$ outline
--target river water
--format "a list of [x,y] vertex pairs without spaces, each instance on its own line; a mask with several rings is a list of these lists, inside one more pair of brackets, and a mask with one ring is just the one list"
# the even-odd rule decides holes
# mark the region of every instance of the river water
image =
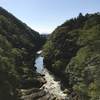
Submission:
[[67,100],[67,93],[66,95],[62,89],[61,91],[61,85],[60,81],[56,81],[56,80],[53,74],[50,73],[47,69],[43,67],[43,57],[40,55],[39,55],[36,60],[35,63],[36,68],[37,66],[37,72],[38,72],[45,75],[44,78],[46,79],[47,83],[46,83],[41,87],[45,89],[45,91],[49,92],[52,96],[53,95],[59,99],[56,100]]
[[39,56],[38,56],[35,62],[35,65],[37,69],[36,69],[38,73],[42,73],[43,69],[43,57]]

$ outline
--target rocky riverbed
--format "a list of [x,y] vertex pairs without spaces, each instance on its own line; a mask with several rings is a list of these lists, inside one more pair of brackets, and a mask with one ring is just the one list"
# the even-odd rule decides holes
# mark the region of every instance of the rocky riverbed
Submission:
[[24,88],[19,89],[19,96],[21,100],[68,100],[67,93],[65,93],[65,91],[61,89],[61,85],[60,81],[56,78],[55,77],[52,73],[50,73],[47,69],[43,67],[43,58],[39,53],[39,55],[36,60],[35,65],[37,69],[37,74],[36,72],[35,78],[34,76],[32,81],[33,82],[27,82],[28,86],[30,86],[30,84],[31,83],[31,85],[34,84],[35,84],[33,87],[27,88],[24,87]]
[[19,91],[19,95],[21,100],[68,100],[67,94],[63,93],[65,92],[61,90],[60,85],[60,81],[55,81],[55,79],[53,75],[51,75],[47,69],[44,69],[41,75],[40,73],[37,78],[36,77],[37,81],[41,84],[40,85],[39,87],[27,88],[28,89],[23,88],[25,89],[20,89]]
[[45,70],[44,68],[42,73],[46,76],[43,77],[45,78],[47,82],[41,87],[44,88],[45,91],[49,92],[49,93],[57,98],[57,100],[67,100],[67,94],[65,93],[64,92],[61,88],[61,84],[59,80],[57,81],[55,77],[45,68]]

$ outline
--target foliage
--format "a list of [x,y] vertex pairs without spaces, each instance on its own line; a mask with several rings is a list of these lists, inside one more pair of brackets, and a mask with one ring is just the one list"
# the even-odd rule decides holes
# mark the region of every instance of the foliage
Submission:
[[[44,47],[44,63],[47,68],[48,68],[61,78],[61,80],[63,80],[66,85],[67,83],[67,88],[71,88],[80,95],[80,100],[99,100],[100,98],[100,77],[99,79],[100,73],[100,30],[100,13],[91,14],[87,14],[84,16],[80,13],[78,17],[76,18],[71,19],[67,21],[63,24],[55,29],[56,30],[52,33]],[[53,45],[49,45],[49,43],[51,44]]]
[[34,78],[36,72],[34,71],[33,70],[34,66],[34,62],[36,51],[40,49],[43,44],[42,42],[42,38],[39,34],[39,33],[31,29],[25,24],[19,20],[11,14],[2,8],[0,6],[0,100],[18,100],[17,91],[18,88],[22,88],[22,83],[25,79],[30,78],[31,81],[33,77]]

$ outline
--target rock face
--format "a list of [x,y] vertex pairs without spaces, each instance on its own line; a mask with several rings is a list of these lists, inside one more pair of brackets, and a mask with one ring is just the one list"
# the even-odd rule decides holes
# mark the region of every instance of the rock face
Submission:
[[33,88],[28,90],[22,89],[21,91],[21,95],[23,95],[19,98],[22,100],[52,100],[57,99],[53,96],[52,96],[48,93],[42,89],[37,88]]
[[51,35],[48,40],[45,46],[44,47],[43,54],[44,52],[44,63],[46,67],[50,70],[56,75],[60,77],[62,81],[69,90],[72,97],[76,97],[80,99],[78,100],[99,100],[100,98],[100,77],[99,79],[100,73],[100,13],[97,13],[93,14],[87,14],[84,16],[81,14],[76,18],[71,19],[67,21],[56,29],[55,30]]

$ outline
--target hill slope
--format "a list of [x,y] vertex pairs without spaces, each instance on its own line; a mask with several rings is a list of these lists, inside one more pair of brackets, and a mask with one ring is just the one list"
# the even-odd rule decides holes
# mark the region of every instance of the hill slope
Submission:
[[55,30],[51,35],[48,40],[44,47],[43,53],[44,55],[44,62],[45,66],[55,74],[60,77],[65,86],[69,89],[72,94],[72,91],[74,91],[75,97],[76,95],[79,99],[80,100],[99,100],[100,96],[100,77],[99,79],[100,73],[100,13],[91,14],[87,14],[84,16],[80,13],[78,17],[76,18],[71,19],[67,21],[56,29]]
[[18,96],[17,95],[18,89],[23,88],[39,87],[41,82],[36,78],[37,76],[37,74],[34,67],[34,63],[36,54],[36,51],[40,49],[43,43],[42,44],[42,39],[38,32],[35,31],[30,28],[25,24],[19,20],[11,14],[2,8],[0,6],[0,100],[18,100]]

